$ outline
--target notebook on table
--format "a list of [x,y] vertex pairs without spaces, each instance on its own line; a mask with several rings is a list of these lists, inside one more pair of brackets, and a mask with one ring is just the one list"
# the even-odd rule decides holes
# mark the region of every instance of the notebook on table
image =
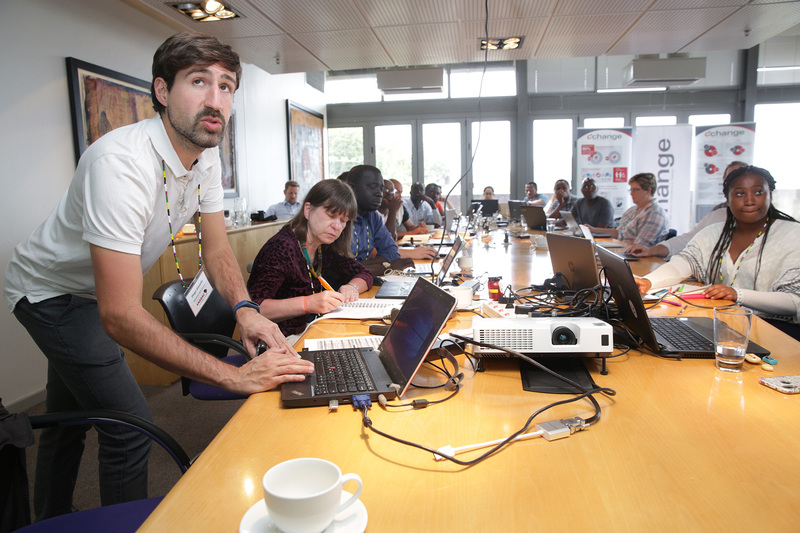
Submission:
[[[388,281],[383,283],[375,294],[374,298],[381,299],[390,298],[388,299],[406,298],[416,282],[413,279],[398,281]],[[441,265],[436,274],[436,285],[441,286],[456,256],[460,251],[465,241],[457,235],[449,252],[442,260]],[[413,273],[417,275],[433,277],[434,271],[431,263],[427,263],[416,264]]]
[[600,285],[594,244],[589,240],[572,236],[549,233],[546,236],[550,258],[554,273],[560,273],[564,279],[567,289],[575,291]]
[[546,230],[546,220],[547,218],[543,207],[539,206],[521,206],[522,215],[529,230]]
[[369,394],[371,401],[377,401],[378,395],[383,394],[389,399],[403,397],[454,309],[456,304],[454,297],[423,278],[418,278],[413,288],[377,349],[367,348],[351,348],[300,352],[301,357],[314,363],[316,371],[301,382],[286,382],[281,385],[281,401],[285,407],[300,407],[320,405],[328,405],[331,400],[336,400],[340,403],[351,403],[353,394]]
[[[600,259],[622,322],[628,329],[639,337],[647,349],[656,354],[668,357],[705,358],[714,359],[713,319],[709,317],[648,317],[642,299],[627,260],[612,252],[604,249],[597,249]],[[761,356],[770,354],[768,350],[751,341],[746,352]]]

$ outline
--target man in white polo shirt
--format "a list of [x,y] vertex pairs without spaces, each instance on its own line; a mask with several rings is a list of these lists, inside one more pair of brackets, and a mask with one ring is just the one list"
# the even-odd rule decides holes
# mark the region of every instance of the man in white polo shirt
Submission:
[[[243,394],[271,389],[285,381],[301,381],[314,367],[298,358],[275,324],[264,318],[250,300],[226,236],[223,216],[220,160],[217,148],[229,118],[242,71],[237,54],[214,38],[182,32],[167,39],[154,54],[151,94],[157,117],[113,130],[96,141],[83,153],[69,188],[45,222],[16,247],[5,274],[4,300],[48,359],[47,412],[109,408],[151,419],[149,408],[124,359],[120,345],[173,372]],[[181,228],[198,209],[202,215],[198,235],[202,242],[202,270],[194,280],[207,279],[204,290],[217,290],[232,306],[245,346],[254,356],[256,342],[262,338],[272,349],[239,368],[228,365],[188,344],[142,308],[143,275],[170,244],[173,228]],[[41,434],[36,467],[34,505],[37,520],[73,511],[72,498],[87,427],[70,426],[45,429]],[[105,505],[146,498],[149,439],[134,431],[107,424],[98,430],[101,503]]]

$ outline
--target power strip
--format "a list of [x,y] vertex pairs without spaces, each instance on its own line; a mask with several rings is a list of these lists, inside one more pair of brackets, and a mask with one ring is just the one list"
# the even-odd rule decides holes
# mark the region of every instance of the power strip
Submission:
[[506,304],[502,304],[495,301],[490,301],[488,302],[484,302],[482,311],[485,316],[489,318],[513,318],[517,316],[513,307],[511,308],[506,308]]

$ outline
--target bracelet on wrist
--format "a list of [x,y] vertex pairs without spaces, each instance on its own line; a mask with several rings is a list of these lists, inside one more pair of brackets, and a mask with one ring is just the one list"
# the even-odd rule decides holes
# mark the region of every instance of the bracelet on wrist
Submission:
[[237,313],[237,311],[243,307],[251,308],[255,310],[260,313],[260,306],[254,302],[249,300],[242,300],[233,306],[233,310],[232,310],[235,320]]
[[347,283],[347,285],[348,285],[355,289],[357,293],[360,293],[360,290],[355,284],[351,283]]
[[304,296],[303,299],[302,304],[303,302],[303,309],[306,314],[308,314],[307,303],[307,296]]

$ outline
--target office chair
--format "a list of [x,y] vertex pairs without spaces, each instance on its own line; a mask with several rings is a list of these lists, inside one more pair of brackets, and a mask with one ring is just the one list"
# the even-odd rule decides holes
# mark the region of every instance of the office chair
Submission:
[[[176,333],[193,345],[226,363],[238,366],[245,364],[250,358],[242,344],[232,338],[236,324],[231,308],[218,291],[214,290],[196,317],[191,309],[184,295],[184,289],[179,279],[163,284],[154,292],[153,299],[158,301],[164,310],[171,327]],[[183,395],[189,395],[202,400],[218,400],[241,399],[246,397],[217,387],[181,377]],[[236,353],[227,355],[232,348]],[[191,280],[186,280],[187,287]]]
[[[87,510],[50,518],[30,525],[30,510],[27,473],[25,469],[24,448],[34,443],[33,430],[56,426],[92,424],[113,424],[126,426],[147,436],[162,447],[176,463],[181,473],[185,473],[191,464],[189,457],[177,441],[162,429],[151,422],[135,415],[119,411],[101,410],[61,412],[30,416],[25,413],[12,415],[5,409],[0,398],[0,435],[12,435],[16,437],[0,448],[1,455],[6,458],[12,457],[11,464],[16,470],[16,476],[3,476],[2,492],[13,491],[17,495],[13,500],[2,502],[9,505],[3,512],[4,519],[0,525],[0,531],[16,531],[22,533],[85,533],[111,531],[126,533],[133,533],[146,519],[164,497],[157,497]],[[21,458],[21,470],[17,466],[16,454]],[[3,470],[8,466],[4,461]]]

